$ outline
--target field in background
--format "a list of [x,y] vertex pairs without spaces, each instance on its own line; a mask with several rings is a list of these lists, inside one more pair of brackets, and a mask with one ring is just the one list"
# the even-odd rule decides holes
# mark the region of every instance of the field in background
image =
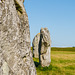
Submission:
[[52,49],[50,50],[55,51],[75,51],[75,47],[70,47],[62,48],[52,47]]
[[34,61],[36,66],[37,74],[38,75],[75,75],[75,48],[52,48],[51,55],[51,65],[48,67],[46,67],[42,68],[39,64],[39,59],[33,58]]

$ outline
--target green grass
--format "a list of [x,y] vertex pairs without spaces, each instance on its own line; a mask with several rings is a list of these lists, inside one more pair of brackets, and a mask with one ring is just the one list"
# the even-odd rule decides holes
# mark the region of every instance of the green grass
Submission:
[[54,51],[75,51],[75,47],[71,47],[63,48],[52,47],[51,50]]
[[[39,65],[39,59],[36,58],[33,58],[34,61],[36,66],[36,70],[37,70],[37,75],[75,75],[75,51],[74,50],[72,51],[72,48],[68,48],[68,50],[65,51],[63,50],[63,51],[60,50],[58,51],[58,49],[56,49],[57,51],[53,50],[51,51],[51,63],[49,67],[45,67],[44,68]],[[69,49],[71,49],[69,50]],[[71,50],[71,51],[70,51]]]

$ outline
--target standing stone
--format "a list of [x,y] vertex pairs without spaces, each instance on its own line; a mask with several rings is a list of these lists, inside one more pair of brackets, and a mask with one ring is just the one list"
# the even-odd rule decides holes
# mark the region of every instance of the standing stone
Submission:
[[49,30],[46,28],[41,28],[40,33],[40,37],[39,50],[39,62],[43,68],[44,67],[47,66],[47,68],[50,64],[51,60],[50,56],[51,48],[51,43]]
[[36,75],[36,73],[35,66],[33,62],[31,50],[30,45],[30,33],[29,28],[28,17],[24,8],[23,1],[25,0],[0,0],[0,75]]
[[39,58],[39,45],[40,37],[40,33],[38,33],[34,38],[32,43],[33,51],[33,57],[38,58]]

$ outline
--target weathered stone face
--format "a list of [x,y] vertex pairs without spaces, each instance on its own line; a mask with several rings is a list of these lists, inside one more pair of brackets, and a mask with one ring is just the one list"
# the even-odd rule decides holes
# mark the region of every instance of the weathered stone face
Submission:
[[51,43],[49,30],[46,28],[41,28],[40,33],[40,37],[39,50],[39,61],[42,67],[49,66],[51,61],[50,55],[51,47]]
[[39,45],[40,37],[40,33],[38,33],[34,38],[32,43],[33,51],[33,57],[38,58],[39,58]]
[[[33,62],[32,55],[30,48],[30,33],[29,28],[28,17],[24,8],[23,4],[23,0],[22,1],[20,0],[0,0],[0,75],[36,75],[36,73],[35,66]],[[18,10],[17,12],[18,9],[16,8],[15,1],[17,1],[17,2],[21,8],[22,9],[22,13],[21,14]]]

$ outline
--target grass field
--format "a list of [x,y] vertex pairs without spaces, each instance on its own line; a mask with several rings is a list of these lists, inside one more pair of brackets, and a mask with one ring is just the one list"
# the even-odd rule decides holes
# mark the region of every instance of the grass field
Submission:
[[75,53],[75,47],[71,47],[63,48],[52,47],[52,49],[50,50],[55,51],[74,51]]
[[58,50],[57,48],[53,48],[56,50],[52,50],[51,53],[51,63],[49,67],[46,67],[42,68],[39,64],[39,59],[33,58],[36,66],[37,74],[38,75],[75,75],[75,50],[74,52],[75,48],[69,48],[66,50],[65,48],[60,50],[61,49]]

